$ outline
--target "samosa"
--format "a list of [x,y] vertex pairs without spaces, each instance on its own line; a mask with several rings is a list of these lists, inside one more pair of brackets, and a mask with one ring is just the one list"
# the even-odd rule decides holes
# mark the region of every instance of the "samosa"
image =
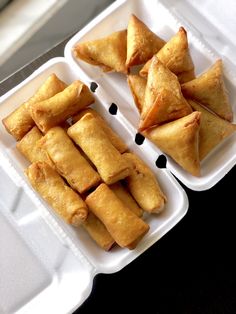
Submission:
[[165,41],[159,37],[148,28],[142,21],[132,14],[129,20],[127,31],[127,56],[126,63],[127,67],[129,67],[142,64],[149,60],[150,58],[162,48],[165,43]]
[[188,71],[182,72],[177,75],[178,77],[179,82],[182,84],[184,83],[192,80],[195,79],[195,73],[194,69]]
[[149,139],[160,148],[163,152],[167,154],[171,157],[184,169],[196,177],[200,175],[199,147],[199,137],[200,121],[201,113],[196,111],[186,116],[171,122],[145,130],[142,134]]
[[181,86],[183,94],[187,98],[198,101],[207,107],[218,115],[222,118],[231,122],[233,118],[233,114],[226,90],[223,77],[223,71],[222,60],[217,60],[214,65],[205,72],[195,79],[186,83]]
[[145,92],[145,96],[144,105],[142,110],[140,123],[139,128],[141,131],[151,126],[174,120],[184,116],[192,112],[192,109],[183,96],[181,92],[181,88],[178,80],[175,74],[174,74],[166,67],[160,62],[155,55],[152,60],[148,74],[147,84]]
[[127,74],[127,68],[125,64],[126,60],[127,48],[127,30],[124,30],[115,32],[106,37],[96,40],[78,43],[73,49],[75,57],[80,59],[88,63],[93,65],[100,66],[103,70],[105,72],[113,71],[117,72],[121,72]]
[[[194,71],[194,65],[189,52],[187,33],[183,27],[180,27],[179,31],[162,47],[156,55],[161,62],[171,71],[178,76],[180,82],[183,83],[187,81],[191,80],[195,78]],[[151,60],[149,60],[140,71],[140,75],[146,77],[150,66]]]
[[201,113],[201,125],[199,135],[199,157],[201,161],[220,143],[226,138],[228,137],[236,131],[236,125],[229,122],[223,119],[212,113],[198,103],[194,101],[188,100],[189,104],[191,105],[193,109]]
[[134,74],[130,74],[127,79],[128,83],[130,89],[136,106],[140,114],[141,114],[144,104],[145,91],[146,87],[147,81],[146,79],[138,75]]

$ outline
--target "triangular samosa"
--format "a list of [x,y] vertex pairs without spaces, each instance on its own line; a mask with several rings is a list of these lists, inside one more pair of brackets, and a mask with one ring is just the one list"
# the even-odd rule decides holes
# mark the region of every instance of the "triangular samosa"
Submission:
[[182,72],[177,75],[178,77],[179,82],[182,84],[184,83],[192,80],[195,79],[195,74],[194,69],[188,71]]
[[183,96],[181,92],[181,88],[178,80],[175,74],[174,74],[158,60],[156,56],[154,56],[151,63],[148,75],[147,84],[145,92],[145,98],[144,105],[141,116],[140,124],[139,127],[141,131],[151,126],[174,120],[184,116],[192,112],[192,109]]
[[125,64],[127,51],[127,30],[121,30],[123,31],[114,32],[108,36],[103,38],[91,41],[83,42],[77,44],[74,48],[74,56],[90,64],[100,66],[104,72],[113,71],[127,73],[127,68]]
[[231,122],[233,117],[232,109],[229,103],[228,96],[226,91],[224,82],[223,77],[223,73],[222,60],[217,60],[215,64],[205,72],[195,79],[186,83],[182,85],[182,91],[185,97],[198,101],[207,107],[221,117]]
[[[194,73],[194,67],[189,51],[187,33],[183,27],[180,27],[179,31],[162,47],[156,55],[161,62],[171,71],[178,76],[180,75],[179,79],[181,83],[186,82],[186,79],[191,80],[195,78]],[[140,75],[146,77],[150,66],[151,60],[149,60],[140,71]],[[185,75],[182,75],[184,71]],[[187,71],[188,75],[185,74]]]
[[143,132],[143,135],[151,140],[155,144],[165,153],[172,157],[181,167],[196,177],[200,175],[199,148],[199,137],[200,121],[201,113],[196,111],[188,115],[177,120],[152,128],[148,129]]
[[142,64],[149,60],[156,53],[160,50],[165,43],[165,41],[160,38],[154,33],[139,19],[135,15],[131,15],[128,25],[127,32],[127,56],[126,63],[127,67],[130,67],[136,65]]
[[193,109],[201,113],[201,123],[199,135],[199,156],[200,160],[204,159],[215,147],[227,137],[236,131],[236,125],[229,122],[223,119],[212,113],[206,109],[198,103],[190,100],[188,100],[189,104],[191,105]]
[[146,88],[147,80],[144,78],[138,75],[132,74],[133,75],[129,75],[127,79],[129,87],[132,93],[133,98],[136,106],[140,114],[142,111],[142,109],[144,105],[145,90]]

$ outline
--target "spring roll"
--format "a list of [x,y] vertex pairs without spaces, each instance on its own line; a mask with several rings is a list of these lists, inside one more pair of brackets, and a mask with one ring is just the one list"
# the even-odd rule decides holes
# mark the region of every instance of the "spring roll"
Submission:
[[88,209],[85,203],[79,195],[67,185],[58,173],[45,162],[37,162],[32,164],[26,169],[26,174],[30,182],[33,187],[42,197],[56,212],[56,213],[68,223],[73,225],[78,226],[86,220],[88,212]]
[[59,174],[65,178],[69,185],[80,193],[83,193],[93,187],[99,184],[101,179],[99,175],[91,166],[88,162],[80,153],[66,133],[61,127],[54,127],[49,130],[40,142],[41,146],[46,150],[50,158],[53,162]]
[[164,208],[165,202],[166,204],[167,199],[160,187],[154,175],[150,169],[139,157],[132,153],[124,153],[123,156],[133,164],[133,169],[131,175],[126,178],[127,185],[129,190],[131,194],[142,209],[150,213],[160,213]]
[[19,151],[24,155],[26,159],[32,163],[34,162],[41,161],[48,163],[51,167],[55,167],[48,155],[46,151],[46,150],[41,147],[39,142],[40,140],[43,136],[39,129],[35,126],[18,142],[17,142],[16,146]]
[[127,207],[123,203],[115,194],[106,184],[102,183],[99,187],[86,198],[86,202],[90,209],[103,223],[107,229],[118,245],[122,247],[126,247],[130,249],[134,249],[143,236],[147,233],[149,229],[149,225],[142,220],[138,217]]
[[139,217],[140,217],[143,215],[143,211],[138,205],[131,195],[127,190],[120,182],[117,182],[111,185],[110,186],[111,189],[116,195],[125,205],[126,206]]
[[94,98],[88,88],[85,84],[78,80],[71,84],[61,92],[50,98],[40,102],[35,103],[34,105],[29,108],[32,117],[36,124],[43,133],[46,133],[50,128],[60,124],[66,120],[71,116],[75,114],[87,106],[94,102]]
[[109,251],[111,248],[115,243],[115,241],[107,230],[104,224],[90,211],[85,222],[84,221],[83,226],[90,236],[100,247],[106,251]]
[[[111,236],[102,222],[90,211],[86,220],[83,225],[86,230],[94,241],[103,249],[107,251],[108,251],[115,245],[115,241],[114,240]],[[111,189],[122,202],[139,217],[141,217],[143,213],[143,211],[137,204],[125,187],[119,182],[117,182],[109,186]]]
[[43,84],[29,100],[18,107],[18,108],[5,118],[2,121],[6,129],[16,140],[20,140],[35,124],[31,116],[28,108],[38,102],[43,101],[51,97],[65,89],[66,84],[60,80],[55,74],[51,74],[48,78]]
[[95,118],[89,113],[88,113],[76,123],[68,129],[68,134],[81,148],[93,163],[96,167],[98,172],[105,183],[110,184],[117,182],[119,180],[124,178],[129,175],[131,170],[131,166],[130,162],[126,160],[112,144],[104,131],[97,122],[96,118]]
[[128,148],[126,144],[123,141],[112,129],[101,116],[98,112],[90,108],[86,109],[77,114],[76,116],[72,117],[73,123],[75,123],[82,118],[85,114],[89,113],[93,115],[97,120],[100,125],[107,135],[109,139],[115,148],[121,153],[123,153],[128,150]]

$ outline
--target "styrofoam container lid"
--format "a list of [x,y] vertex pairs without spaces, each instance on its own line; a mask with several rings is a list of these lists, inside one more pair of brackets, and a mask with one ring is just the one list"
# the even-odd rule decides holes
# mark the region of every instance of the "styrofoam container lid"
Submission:
[[[79,78],[89,86],[92,81],[98,82],[98,87],[95,93],[95,102],[94,107],[123,139],[132,151],[139,155],[152,169],[168,199],[165,210],[159,215],[151,215],[146,217],[151,229],[134,251],[114,247],[110,253],[100,249],[81,228],[75,228],[63,222],[31,187],[22,172],[29,164],[16,149],[14,140],[5,130],[1,123],[0,128],[0,288],[0,314],[19,313],[72,313],[90,294],[94,276],[98,273],[110,273],[120,270],[150,247],[172,228],[186,214],[188,207],[188,196],[171,173],[172,172],[185,184],[196,190],[207,189],[221,179],[235,163],[235,136],[224,142],[203,164],[203,177],[196,179],[182,171],[174,162],[168,159],[167,169],[156,168],[156,161],[161,152],[147,140],[140,146],[135,143],[136,129],[138,116],[124,78],[118,73],[102,74],[101,70],[76,61],[71,54],[71,49],[77,41],[94,38],[122,28],[126,27],[130,14],[134,13],[164,38],[168,39],[177,29],[180,24],[185,26],[185,22],[175,13],[183,10],[179,1],[176,7],[171,1],[118,0],[101,14],[80,32],[72,38],[65,48],[65,58],[55,58],[48,61],[24,81],[0,98],[0,120],[31,96],[52,72],[68,84]],[[199,35],[192,26],[187,28],[189,33],[191,49],[197,70],[202,71],[217,57],[212,49],[200,40]],[[236,81],[230,70],[233,63],[229,54],[225,59],[227,84],[232,100]],[[114,116],[109,113],[110,103],[117,103],[118,113]],[[190,1],[184,1],[183,6],[194,12],[195,8]]]

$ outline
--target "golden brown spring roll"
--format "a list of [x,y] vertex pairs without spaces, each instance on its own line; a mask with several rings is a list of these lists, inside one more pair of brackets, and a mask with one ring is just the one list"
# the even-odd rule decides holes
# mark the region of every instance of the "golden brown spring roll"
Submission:
[[3,123],[6,129],[16,140],[20,140],[35,124],[30,114],[29,109],[28,111],[29,106],[33,106],[36,103],[42,101],[51,97],[65,89],[67,85],[63,82],[54,74],[51,74],[48,78],[43,84],[29,100],[21,105],[9,115],[3,119]]
[[108,231],[120,247],[126,247],[130,249],[134,249],[143,236],[147,233],[149,229],[149,225],[142,220],[138,217],[127,207],[123,203],[115,194],[106,184],[102,183],[99,187],[86,198],[86,202],[92,212],[103,222],[106,227]]
[[32,163],[34,162],[41,161],[47,162],[51,167],[55,167],[54,166],[45,149],[43,149],[40,145],[39,141],[43,136],[39,129],[35,126],[18,142],[17,142],[16,146],[17,148],[26,158],[28,160]]
[[162,191],[154,175],[150,169],[139,157],[132,153],[126,153],[122,155],[133,164],[133,170],[130,176],[129,175],[126,179],[128,186],[129,191],[142,209],[150,213],[160,213],[163,209],[166,201],[166,197]]
[[43,133],[46,133],[50,128],[60,124],[72,115],[76,114],[78,112],[87,106],[94,102],[94,98],[88,88],[85,84],[78,80],[71,84],[61,92],[50,98],[40,102],[35,103],[34,105],[29,108],[32,117],[36,124]]
[[107,251],[109,251],[111,248],[115,243],[115,242],[103,223],[90,211],[85,222],[84,221],[83,226],[89,234],[94,241],[103,249]]
[[104,131],[98,123],[96,119],[89,113],[88,113],[76,123],[68,129],[68,134],[81,148],[93,163],[96,167],[102,179],[105,183],[110,184],[117,182],[119,180],[124,178],[129,175],[131,170],[131,166],[130,162],[126,160],[112,144]]
[[111,185],[110,186],[111,189],[116,195],[125,205],[126,206],[139,217],[140,217],[143,215],[143,211],[138,205],[131,195],[127,190],[120,182],[117,182]]
[[85,114],[89,113],[93,115],[97,120],[100,125],[107,135],[109,139],[115,148],[121,153],[123,153],[128,150],[128,148],[126,144],[124,142],[112,129],[101,116],[98,112],[90,108],[89,108],[82,111],[72,118],[73,119],[73,123],[75,123],[82,118]]
[[[86,230],[95,242],[102,248],[107,251],[111,249],[111,247],[115,245],[115,241],[114,240],[102,222],[90,211],[88,216],[86,220],[83,225],[84,226]],[[143,213],[143,211],[138,205],[127,190],[120,182],[117,182],[109,186],[111,189],[122,202],[139,217],[141,217]]]
[[76,190],[80,193],[83,193],[88,190],[92,187],[98,185],[101,180],[99,174],[95,171],[84,157],[80,153],[66,133],[61,127],[54,127],[49,130],[40,142],[42,146],[47,152],[50,158],[55,165],[56,169],[66,180],[72,188]]
[[59,215],[62,218],[68,223],[73,225],[78,226],[85,221],[88,213],[88,209],[85,203],[82,199],[76,192],[66,185],[64,181],[59,174],[46,163],[44,162],[37,162],[32,164],[26,169],[26,174],[30,182],[33,187],[47,202]]

